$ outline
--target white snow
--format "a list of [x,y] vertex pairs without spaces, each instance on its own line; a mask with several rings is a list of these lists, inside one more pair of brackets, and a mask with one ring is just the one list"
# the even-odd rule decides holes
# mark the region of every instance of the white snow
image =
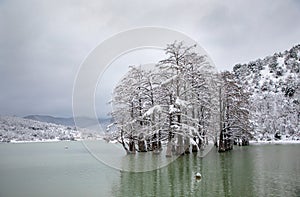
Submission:
[[176,113],[176,112],[180,112],[180,110],[173,105],[170,105],[169,108],[169,114]]
[[190,141],[192,145],[197,145],[198,147],[196,140],[195,142],[193,138],[190,138]]
[[144,117],[152,115],[154,112],[160,112],[162,109],[160,105],[156,105],[152,107],[145,112],[142,117],[144,118]]
[[186,107],[189,105],[189,102],[184,100],[181,100],[181,99],[177,97],[175,103],[175,104],[179,106]]
[[265,141],[267,140],[263,141],[259,140],[260,141],[253,140],[251,140],[249,141],[250,145],[256,145],[271,144],[300,144],[300,140],[277,140]]
[[279,65],[279,66],[283,66],[284,64],[284,58],[283,57],[279,57],[278,56],[277,61]]

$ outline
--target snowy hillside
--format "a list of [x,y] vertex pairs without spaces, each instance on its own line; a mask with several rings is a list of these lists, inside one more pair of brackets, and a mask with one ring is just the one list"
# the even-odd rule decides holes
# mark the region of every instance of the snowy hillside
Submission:
[[238,64],[234,66],[233,71],[237,78],[242,82],[244,82],[245,87],[257,93],[266,92],[271,92],[278,93],[282,92],[285,96],[290,97],[294,97],[294,93],[299,90],[300,58],[300,44],[288,50],[281,53],[276,53],[272,56],[267,56],[266,58],[253,61],[247,64]]
[[259,59],[246,64],[238,64],[234,66],[233,73],[238,81],[243,84],[243,87],[252,93],[250,101],[253,125],[254,129],[253,133],[256,139],[262,140],[285,139],[295,140],[300,139],[300,128],[299,124],[300,114],[300,45],[296,45],[289,50],[269,56],[263,59]]
[[54,140],[52,141],[59,140],[77,140],[89,138],[97,136],[93,133],[85,130],[76,130],[75,127],[58,125],[54,124],[41,122],[22,118],[5,116],[0,116],[0,142],[4,142],[27,141],[49,141]]

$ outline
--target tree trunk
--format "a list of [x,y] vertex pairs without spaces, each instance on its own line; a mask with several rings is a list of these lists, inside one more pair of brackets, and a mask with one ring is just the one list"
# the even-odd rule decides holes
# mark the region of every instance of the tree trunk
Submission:
[[139,136],[138,145],[139,152],[147,152],[146,148],[146,144],[144,138],[144,137],[142,134]]
[[203,139],[199,138],[198,139],[198,146],[201,151],[203,147]]
[[168,141],[166,153],[166,157],[171,157],[172,155],[172,145],[171,141]]
[[149,136],[147,136],[146,139],[147,147],[147,151],[152,151],[152,147],[151,140]]
[[219,140],[219,148],[218,152],[225,152],[226,150],[226,143],[224,137],[224,131],[225,130],[221,129]]
[[183,136],[182,135],[178,135],[177,137],[178,143],[176,149],[176,154],[179,155],[184,154],[183,138]]
[[158,150],[158,146],[157,137],[156,133],[155,133],[152,138],[152,149],[153,151],[157,151]]
[[[172,156],[173,148],[172,140],[173,136],[172,128],[173,122],[173,114],[170,113],[169,116],[169,126],[168,141],[166,153],[166,157],[170,157]],[[172,94],[170,94],[169,97],[170,101],[169,99],[169,104],[172,105],[173,103]]]
[[133,139],[129,139],[129,153],[131,154],[135,154],[136,152],[135,143]]
[[184,144],[185,152],[183,153],[188,154],[190,153],[190,138],[188,137],[186,137],[184,141]]
[[158,140],[158,149],[161,150],[162,150],[161,136],[161,132],[159,129],[159,132],[158,137],[159,135]]
[[128,153],[129,153],[128,147],[127,149],[125,142],[124,141],[124,136],[123,135],[124,131],[122,129],[121,132],[121,143],[123,147],[127,154]]
[[219,113],[220,129],[219,145],[218,153],[219,152],[225,152],[224,136],[223,125],[223,114],[224,112],[222,102],[222,97],[221,86],[219,89],[219,111],[220,109]]
[[[192,147],[192,152],[198,152],[198,148],[197,145],[193,144]],[[197,143],[197,138],[195,137],[193,137],[194,142]]]
[[[179,134],[178,136],[177,134],[177,140],[178,140],[176,149],[176,153],[177,155],[181,155],[184,154],[184,150],[185,152],[184,147],[183,140],[183,136]],[[181,115],[179,114],[177,116],[177,120],[179,126],[181,123]]]

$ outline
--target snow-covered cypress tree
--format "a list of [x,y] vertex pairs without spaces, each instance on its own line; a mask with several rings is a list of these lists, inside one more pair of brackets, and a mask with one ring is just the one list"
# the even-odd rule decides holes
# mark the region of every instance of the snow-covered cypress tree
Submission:
[[222,152],[233,149],[234,140],[241,141],[246,145],[249,140],[251,128],[249,116],[249,107],[248,103],[249,97],[249,93],[245,91],[239,83],[235,80],[233,75],[230,72],[226,71],[221,73],[221,77],[222,81],[220,88],[219,98],[220,112],[220,130],[219,147],[219,151]]

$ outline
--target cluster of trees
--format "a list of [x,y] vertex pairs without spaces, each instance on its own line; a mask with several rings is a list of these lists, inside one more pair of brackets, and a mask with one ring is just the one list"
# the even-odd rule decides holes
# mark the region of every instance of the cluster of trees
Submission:
[[250,96],[249,103],[251,115],[251,120],[253,124],[253,137],[258,140],[300,140],[300,87],[300,45],[296,45],[289,50],[269,56],[263,59],[259,59],[246,64],[238,64],[234,66],[233,73],[236,79],[241,82],[243,87],[254,93]]
[[230,150],[234,141],[241,143],[248,140],[250,127],[248,105],[248,95],[236,81],[231,73],[225,72],[220,74],[216,73],[208,58],[195,52],[195,46],[186,46],[181,42],[175,42],[166,46],[165,53],[167,58],[162,60],[153,68],[144,68],[140,66],[131,66],[128,72],[115,88],[112,101],[113,110],[111,114],[114,120],[113,129],[114,127],[113,137],[119,141],[128,153],[134,153],[138,151],[144,152],[148,151],[161,152],[163,145],[166,145],[166,156],[177,155],[193,152],[197,152],[205,147],[211,141],[218,145],[220,151]]

